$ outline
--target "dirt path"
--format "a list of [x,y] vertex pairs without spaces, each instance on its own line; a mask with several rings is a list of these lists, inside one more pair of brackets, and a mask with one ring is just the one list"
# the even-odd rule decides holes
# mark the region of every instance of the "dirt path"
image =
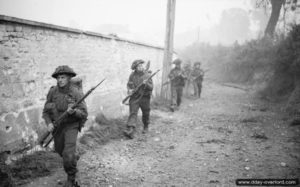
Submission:
[[[230,87],[222,86],[211,83],[204,85],[203,97],[197,100],[185,99],[181,108],[174,113],[158,110],[151,111],[153,116],[149,134],[145,135],[139,134],[137,138],[133,140],[120,139],[111,141],[104,145],[89,151],[81,157],[79,162],[80,178],[82,186],[235,186],[235,179],[240,178],[299,178],[300,168],[300,161],[299,157],[300,149],[300,126],[289,126],[285,121],[285,117],[279,113],[279,106],[268,104],[260,104],[248,95],[245,91]],[[54,175],[37,179],[26,186],[62,186],[56,182],[65,178],[64,172],[60,168]]]

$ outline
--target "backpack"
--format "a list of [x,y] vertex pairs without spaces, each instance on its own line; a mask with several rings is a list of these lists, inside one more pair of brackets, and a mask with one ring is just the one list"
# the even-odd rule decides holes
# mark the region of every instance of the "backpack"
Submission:
[[[82,79],[78,77],[73,77],[70,82],[71,84],[71,86],[73,86],[79,90],[80,93],[81,91],[82,95],[84,95],[82,87]],[[86,119],[81,119],[79,122],[79,132],[80,132],[82,128],[83,128],[86,121],[87,121],[87,117]]]

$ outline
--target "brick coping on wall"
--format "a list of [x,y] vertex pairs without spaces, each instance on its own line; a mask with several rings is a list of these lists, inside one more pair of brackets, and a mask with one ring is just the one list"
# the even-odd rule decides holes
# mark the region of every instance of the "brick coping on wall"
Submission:
[[37,27],[50,29],[57,30],[65,32],[69,32],[79,34],[98,37],[107,39],[130,43],[147,47],[154,48],[162,50],[164,50],[164,48],[162,47],[152,45],[140,42],[138,42],[122,38],[116,37],[111,36],[98,33],[94,32],[77,29],[61,26],[45,23],[34,21],[18,18],[9,16],[1,15],[0,16],[0,24],[3,22],[8,22],[26,25]]

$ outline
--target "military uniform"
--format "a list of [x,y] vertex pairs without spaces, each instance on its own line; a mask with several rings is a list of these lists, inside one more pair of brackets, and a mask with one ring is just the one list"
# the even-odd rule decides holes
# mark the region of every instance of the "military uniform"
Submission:
[[[61,121],[60,126],[61,128],[57,129],[57,133],[54,138],[54,144],[55,150],[63,159],[63,164],[65,172],[68,174],[68,180],[72,181],[75,180],[75,175],[77,172],[77,163],[78,157],[76,154],[76,143],[78,132],[83,124],[86,120],[88,115],[86,105],[84,101],[78,105],[73,114],[68,114],[68,116]],[[43,113],[43,117],[47,125],[57,120],[60,115],[67,111],[68,107],[78,101],[83,95],[82,91],[81,91],[75,86],[70,83],[63,87],[55,86],[51,87],[47,95],[47,99],[44,108]],[[52,77],[57,78],[58,75],[63,74],[67,74],[72,77],[76,75],[70,67],[66,66],[59,66],[53,74]]]
[[185,84],[186,75],[185,75],[184,71],[180,68],[181,60],[177,59],[173,62],[173,63],[177,65],[174,69],[171,70],[168,76],[169,80],[170,78],[171,88],[171,109],[173,112],[176,106],[180,106],[182,99],[183,88]]
[[187,77],[185,86],[184,90],[184,94],[185,96],[189,96],[189,94],[190,84],[191,86],[193,82],[190,78],[190,77],[192,70],[191,65],[192,64],[188,63],[184,65],[183,69],[184,73]]
[[[153,88],[153,84],[152,79],[150,79],[147,84],[144,84],[135,95],[132,96],[129,101],[129,108],[130,112],[127,123],[127,131],[125,131],[125,134],[129,136],[131,138],[133,138],[136,127],[137,121],[137,117],[139,108],[141,108],[142,114],[142,120],[144,127],[144,131],[142,132],[147,132],[148,130],[149,123],[150,109],[150,101],[152,93]],[[150,76],[150,72],[140,72],[135,70],[137,66],[141,63],[145,63],[144,62],[143,60],[138,60],[134,61],[131,68],[134,70],[129,77],[129,79],[127,85],[127,89],[130,90],[136,89],[141,83]]]
[[200,67],[200,63],[199,62],[194,64],[194,68],[191,74],[191,75],[193,82],[194,90],[194,94],[195,96],[200,98],[202,89],[202,84],[203,80],[204,72]]

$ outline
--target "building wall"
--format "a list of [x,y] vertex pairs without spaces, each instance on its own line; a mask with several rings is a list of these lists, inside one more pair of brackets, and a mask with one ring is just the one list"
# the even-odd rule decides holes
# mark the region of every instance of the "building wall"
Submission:
[[[41,112],[47,92],[51,86],[56,84],[56,80],[50,77],[56,67],[60,65],[70,65],[83,80],[83,90],[85,92],[104,78],[106,78],[105,82],[86,99],[91,120],[93,115],[101,110],[108,117],[115,118],[128,113],[128,106],[122,105],[121,101],[126,95],[126,83],[131,72],[130,67],[133,60],[141,58],[147,61],[151,60],[151,70],[162,69],[163,53],[162,48],[132,41],[79,30],[26,20],[4,16],[0,16],[0,152],[7,150],[14,152],[26,147],[30,147],[45,130],[45,125],[41,116]],[[161,71],[153,80],[155,84],[154,92],[154,96],[159,95],[161,80]]]

